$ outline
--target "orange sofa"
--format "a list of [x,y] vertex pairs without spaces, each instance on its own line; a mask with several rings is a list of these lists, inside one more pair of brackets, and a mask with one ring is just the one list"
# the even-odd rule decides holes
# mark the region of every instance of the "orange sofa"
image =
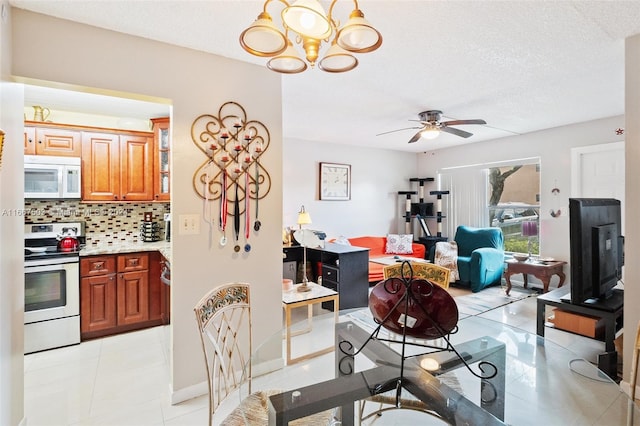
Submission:
[[[362,237],[348,238],[349,243],[353,246],[367,248],[369,249],[369,259],[387,257],[392,257],[396,255],[395,253],[386,253],[387,239],[385,236],[381,237],[373,236],[364,236]],[[384,264],[372,262],[370,260],[368,273],[369,275],[369,283],[376,283],[383,280],[383,272]],[[396,254],[401,258],[409,258],[411,257],[423,259],[425,258],[425,249],[424,245],[417,243],[412,243],[412,254]]]

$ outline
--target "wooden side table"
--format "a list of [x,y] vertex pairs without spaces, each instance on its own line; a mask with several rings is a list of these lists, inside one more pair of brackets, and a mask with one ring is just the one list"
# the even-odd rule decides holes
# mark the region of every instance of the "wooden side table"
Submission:
[[563,266],[568,262],[560,261],[545,261],[529,260],[522,262],[513,259],[505,261],[507,265],[505,273],[505,279],[507,283],[506,293],[508,296],[512,286],[510,279],[511,275],[522,273],[523,277],[524,287],[527,288],[528,282],[528,274],[533,275],[542,281],[544,293],[548,292],[550,280],[553,275],[558,275],[559,279],[558,288],[562,287],[566,277],[563,271]]
[[[302,361],[322,354],[328,353],[334,350],[334,345],[293,359],[291,355],[291,337],[311,331],[313,314],[312,310],[313,304],[325,302],[333,302],[334,310],[334,319],[336,324],[338,323],[339,301],[339,296],[338,292],[311,282],[308,283],[312,290],[305,292],[298,292],[297,288],[300,284],[293,285],[293,290],[282,292],[282,305],[285,312],[285,329],[286,349],[286,361],[287,365]],[[291,311],[295,308],[305,306],[308,308],[307,315],[307,328],[293,332],[291,332]]]

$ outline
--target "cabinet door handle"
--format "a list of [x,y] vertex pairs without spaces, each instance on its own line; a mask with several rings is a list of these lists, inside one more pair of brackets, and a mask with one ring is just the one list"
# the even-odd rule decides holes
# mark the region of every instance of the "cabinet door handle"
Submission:
[[37,143],[42,144],[42,141],[40,140],[37,141],[39,142]]
[[132,266],[137,266],[139,263],[139,259],[130,259],[130,262]]
[[94,264],[94,269],[97,270],[102,270],[104,266],[104,262],[97,262],[95,263]]

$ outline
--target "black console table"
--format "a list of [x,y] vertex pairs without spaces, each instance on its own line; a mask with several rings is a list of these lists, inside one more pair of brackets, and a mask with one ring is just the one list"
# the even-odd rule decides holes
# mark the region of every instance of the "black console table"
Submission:
[[610,298],[590,304],[573,304],[566,300],[569,294],[570,286],[565,286],[538,296],[537,299],[537,323],[536,327],[537,335],[544,337],[545,329],[545,308],[547,305],[556,307],[564,311],[600,318],[604,321],[605,327],[605,333],[604,337],[605,347],[605,353],[598,355],[598,368],[614,380],[617,380],[617,353],[614,342],[616,331],[622,328],[623,310],[623,301],[624,295],[623,291],[615,290]]
[[[368,278],[368,269],[369,249],[341,244],[325,243],[324,248],[307,248],[307,263],[311,265],[312,275],[308,277],[310,281],[319,282],[318,277],[322,277],[322,285],[339,293],[339,309],[341,310],[368,306],[369,285]],[[292,261],[301,262],[303,257],[303,246],[298,246],[283,247],[283,261]],[[323,308],[333,310],[332,302],[323,303]]]

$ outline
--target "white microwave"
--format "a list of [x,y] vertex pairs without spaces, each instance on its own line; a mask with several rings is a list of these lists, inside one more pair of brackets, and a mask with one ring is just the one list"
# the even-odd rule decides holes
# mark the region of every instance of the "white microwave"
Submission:
[[26,199],[81,199],[81,158],[77,157],[63,157],[40,155],[24,155],[24,191]]

